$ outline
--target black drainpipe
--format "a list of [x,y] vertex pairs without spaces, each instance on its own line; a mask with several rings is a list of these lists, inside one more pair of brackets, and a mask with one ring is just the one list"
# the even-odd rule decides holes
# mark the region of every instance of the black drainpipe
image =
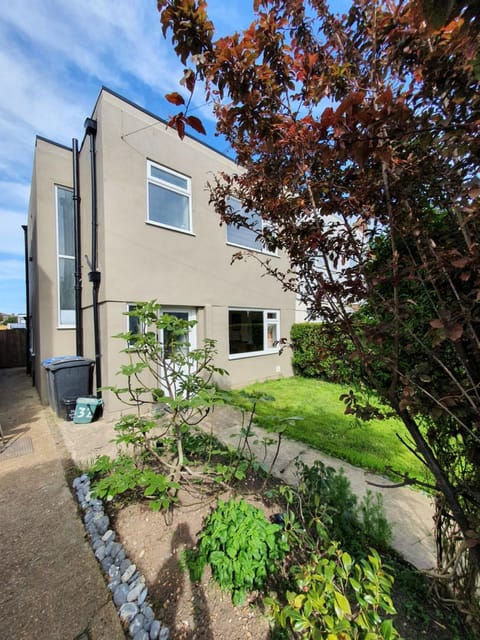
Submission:
[[85,121],[86,134],[90,137],[91,182],[92,218],[92,253],[90,266],[91,270],[88,275],[89,279],[93,286],[92,292],[93,298],[93,319],[95,359],[96,393],[97,398],[101,398],[103,393],[98,389],[102,386],[101,371],[100,337],[98,295],[101,278],[101,274],[97,268],[97,197],[96,174],[96,155],[95,142],[97,130],[97,124],[95,120],[88,118]]
[[75,302],[76,349],[76,356],[83,356],[83,325],[82,302],[82,287],[81,264],[81,237],[80,214],[80,196],[79,163],[78,140],[72,138],[73,164],[73,196],[74,218],[75,256],[75,272],[74,276]]
[[[26,349],[25,353],[26,361],[26,373],[30,376],[32,373],[32,365],[30,351],[30,303],[29,280],[29,266],[28,243],[28,235],[27,233],[28,229],[27,225],[21,225],[24,232],[25,262],[25,270],[26,292]],[[32,378],[32,385],[34,382]]]

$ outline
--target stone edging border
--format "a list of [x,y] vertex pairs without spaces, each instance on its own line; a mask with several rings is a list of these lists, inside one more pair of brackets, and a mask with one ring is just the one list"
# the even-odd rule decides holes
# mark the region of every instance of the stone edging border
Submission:
[[84,526],[89,535],[94,553],[109,583],[107,588],[112,592],[113,601],[117,609],[121,622],[132,640],[168,640],[170,636],[169,628],[163,625],[160,621],[155,619],[154,613],[151,607],[147,602],[148,590],[143,577],[132,562],[127,558],[125,550],[120,542],[116,542],[116,534],[110,527],[109,519],[104,510],[102,500],[91,498],[90,487],[90,479],[86,473],[73,480],[72,485],[83,513]]

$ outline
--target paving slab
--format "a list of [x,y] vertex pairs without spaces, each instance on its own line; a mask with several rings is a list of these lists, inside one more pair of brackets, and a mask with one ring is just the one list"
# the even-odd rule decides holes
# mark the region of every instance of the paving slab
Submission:
[[1,576],[0,603],[0,640],[31,640],[35,638],[53,640],[124,640],[125,635],[89,543],[76,505],[65,478],[66,451],[56,429],[56,419],[50,409],[42,406],[28,376],[23,369],[0,369],[0,419],[4,440],[0,439],[0,557]]

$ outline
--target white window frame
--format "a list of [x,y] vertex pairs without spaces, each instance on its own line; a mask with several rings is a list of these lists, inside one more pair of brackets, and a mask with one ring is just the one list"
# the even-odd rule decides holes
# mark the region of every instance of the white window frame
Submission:
[[[273,344],[279,341],[281,336],[280,327],[280,309],[274,309],[250,308],[246,307],[228,307],[228,320],[227,324],[228,330],[228,335],[227,339],[228,345],[228,356],[230,360],[259,356],[274,354],[278,354],[280,346]],[[237,353],[230,353],[230,312],[261,312],[263,315],[263,350],[252,351]],[[272,347],[268,346],[269,339],[268,332],[270,327],[274,327],[276,335],[272,341]]]
[[[59,190],[70,192],[73,197],[73,189],[62,185],[55,185],[56,236],[56,251],[57,257],[56,261],[57,273],[57,328],[62,329],[71,329],[76,327],[76,319],[75,308],[72,310],[62,310],[61,308],[60,271],[60,260],[71,260],[75,264],[75,254],[71,255],[60,253],[60,227],[59,223],[60,219],[59,200]],[[65,321],[63,318],[66,316]]]
[[[274,256],[278,255],[278,251],[269,251],[261,239],[254,242],[258,243],[254,246],[251,246],[230,240],[228,237],[229,233],[229,229],[237,229],[238,225],[227,223],[227,245]],[[228,196],[227,200],[229,205],[236,211],[244,211],[245,215],[256,216],[260,222],[262,231],[267,225],[258,213],[254,212],[246,212],[242,206],[241,201],[237,198],[233,196]],[[249,229],[253,234],[255,232]]]
[[[192,205],[191,178],[181,173],[147,159],[147,216],[146,223],[152,225],[183,233],[190,235],[194,235],[192,225]],[[180,226],[166,224],[150,218],[150,203],[149,186],[150,184],[183,196],[188,197],[188,228],[183,228]],[[152,167],[156,168],[165,173],[186,181],[187,187],[184,189],[180,186],[152,175]]]

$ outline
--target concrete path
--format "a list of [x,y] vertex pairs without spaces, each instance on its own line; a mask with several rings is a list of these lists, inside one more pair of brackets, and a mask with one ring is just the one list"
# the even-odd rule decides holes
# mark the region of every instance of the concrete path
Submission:
[[[275,475],[291,485],[297,482],[294,462],[297,457],[310,466],[316,460],[321,460],[325,465],[338,469],[342,468],[352,487],[353,492],[360,497],[364,496],[368,490],[382,494],[385,511],[392,528],[393,537],[392,545],[406,560],[419,569],[429,569],[435,566],[435,547],[433,535],[433,521],[434,511],[431,497],[406,487],[396,488],[380,488],[373,485],[392,485],[391,481],[384,477],[372,474],[292,440],[284,439],[281,445],[280,452],[273,469]],[[236,446],[240,432],[239,414],[230,407],[221,407],[215,409],[209,421],[209,426],[217,437],[226,444]],[[262,461],[265,454],[264,447],[261,442],[263,437],[272,437],[259,427],[253,426],[259,443],[251,445],[253,453]],[[267,452],[265,463],[269,469],[275,452],[275,447],[271,446]]]
[[69,457],[57,430],[56,421],[51,410],[40,405],[37,393],[23,369],[0,369],[0,422],[5,438],[4,443],[0,440],[0,640],[124,640],[125,636],[101,574],[88,542],[77,509],[66,482],[63,461]]

